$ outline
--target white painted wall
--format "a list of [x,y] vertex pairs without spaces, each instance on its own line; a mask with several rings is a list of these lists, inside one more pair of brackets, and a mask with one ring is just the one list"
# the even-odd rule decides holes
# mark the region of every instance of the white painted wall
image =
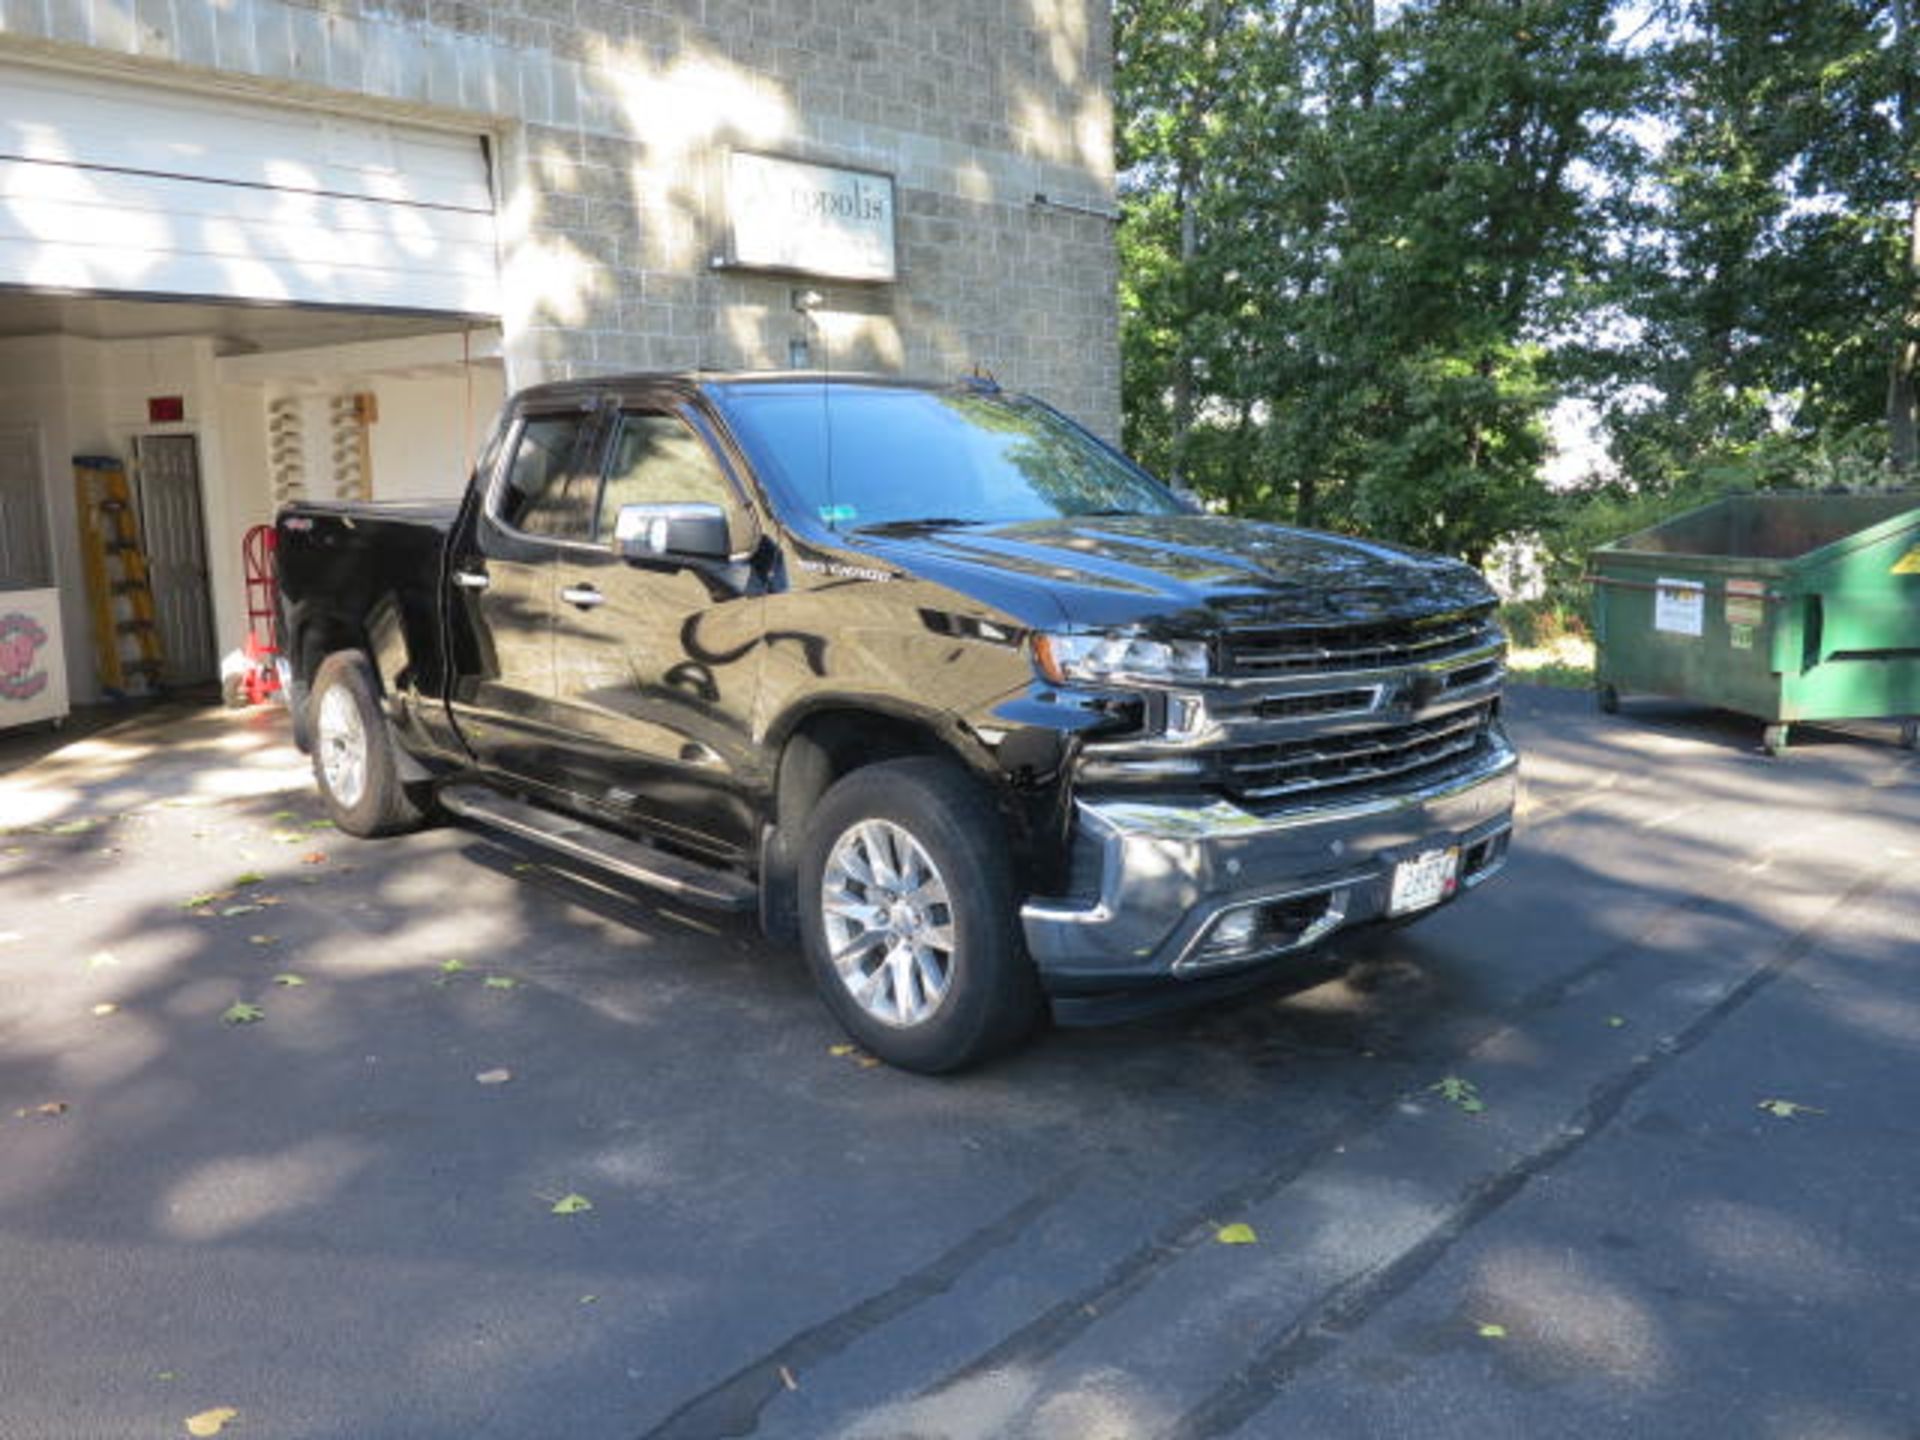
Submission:
[[468,370],[472,380],[459,376],[376,378],[370,388],[377,395],[379,419],[372,429],[373,493],[376,500],[453,499],[463,494],[470,468],[504,398],[504,375],[499,365],[476,365]]

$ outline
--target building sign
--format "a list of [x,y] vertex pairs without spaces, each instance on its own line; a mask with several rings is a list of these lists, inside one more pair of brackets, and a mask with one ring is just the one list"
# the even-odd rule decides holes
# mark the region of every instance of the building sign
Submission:
[[894,182],[890,175],[810,163],[734,150],[726,158],[724,200],[727,234],[723,253],[715,259],[721,266],[773,271],[855,281],[890,282],[897,278]]
[[49,675],[38,654],[49,640],[48,633],[32,616],[20,611],[0,615],[0,702],[25,702],[39,696],[48,687]]

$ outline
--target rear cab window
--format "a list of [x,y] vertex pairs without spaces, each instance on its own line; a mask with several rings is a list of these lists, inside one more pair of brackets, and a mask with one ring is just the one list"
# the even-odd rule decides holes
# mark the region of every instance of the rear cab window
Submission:
[[530,415],[521,422],[514,437],[506,471],[492,498],[492,516],[508,529],[537,538],[585,543],[592,540],[595,477],[583,467],[584,451],[593,429],[594,417],[590,412],[574,410],[563,413]]

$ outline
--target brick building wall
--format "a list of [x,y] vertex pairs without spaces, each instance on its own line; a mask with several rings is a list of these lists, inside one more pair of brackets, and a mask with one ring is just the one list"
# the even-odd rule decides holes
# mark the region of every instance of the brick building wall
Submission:
[[[1118,346],[1112,223],[1113,193],[1108,0],[322,0],[0,0],[0,54],[485,132],[493,138],[501,216],[506,348],[512,383],[626,369],[786,365],[790,340],[806,335],[816,364],[942,377],[984,364],[1008,385],[1037,392],[1110,436],[1118,431]],[[888,172],[896,178],[900,279],[889,286],[826,283],[813,328],[790,308],[794,280],[713,270],[715,164],[727,145]]]

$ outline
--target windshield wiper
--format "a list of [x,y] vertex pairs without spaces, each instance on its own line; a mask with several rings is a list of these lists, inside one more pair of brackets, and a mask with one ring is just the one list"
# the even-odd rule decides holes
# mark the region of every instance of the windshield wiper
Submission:
[[898,531],[903,532],[921,530],[975,526],[992,523],[986,519],[961,517],[916,517],[864,523],[850,527],[853,532],[858,533]]

